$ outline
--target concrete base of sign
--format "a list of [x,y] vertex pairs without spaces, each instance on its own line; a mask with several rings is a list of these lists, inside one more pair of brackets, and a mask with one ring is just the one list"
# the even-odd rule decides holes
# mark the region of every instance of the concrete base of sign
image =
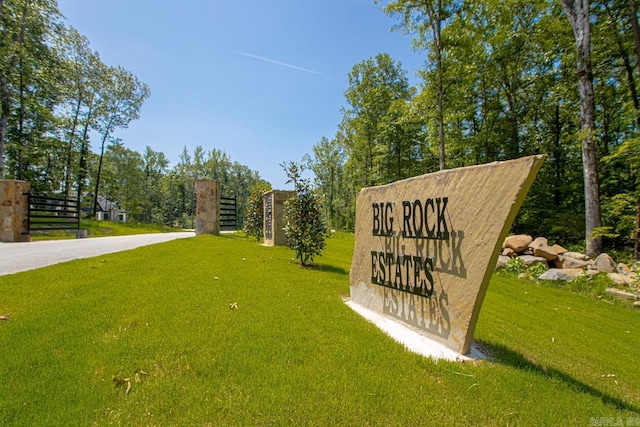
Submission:
[[443,360],[463,362],[475,360],[487,359],[488,357],[475,342],[472,343],[470,352],[466,355],[462,355],[437,342],[432,340],[399,322],[396,322],[387,317],[377,313],[347,299],[345,303],[357,313],[374,324],[380,329],[396,341],[405,346],[410,351],[431,358],[435,361],[439,360]]

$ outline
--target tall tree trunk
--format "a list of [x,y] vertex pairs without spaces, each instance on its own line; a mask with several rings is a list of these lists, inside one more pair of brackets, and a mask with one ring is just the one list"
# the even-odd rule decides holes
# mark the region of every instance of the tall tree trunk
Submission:
[[584,174],[586,242],[586,251],[588,255],[596,255],[602,252],[603,244],[601,236],[592,240],[591,235],[594,229],[602,226],[601,217],[597,163],[597,151],[594,139],[595,127],[595,106],[593,84],[593,76],[590,55],[590,15],[589,0],[561,0],[565,12],[573,29],[576,43],[577,59],[577,72],[579,80],[582,150],[582,155]]
[[87,118],[85,123],[80,154],[79,164],[78,179],[78,196],[80,200],[82,197],[82,192],[84,188],[84,182],[88,175],[87,168],[88,144],[88,135],[89,125],[91,121],[92,108],[90,104],[87,116]]
[[76,109],[73,120],[72,127],[66,154],[66,162],[65,175],[64,179],[65,181],[65,185],[64,190],[66,198],[69,198],[71,189],[71,179],[72,175],[71,171],[72,167],[72,163],[73,145],[81,107],[82,105],[81,96],[79,93]]
[[429,18],[432,24],[432,29],[436,51],[436,61],[437,93],[437,119],[438,135],[439,157],[439,164],[440,170],[446,170],[445,155],[444,113],[444,89],[443,76],[444,72],[443,67],[442,53],[443,53],[441,24],[442,22],[442,4],[438,0],[435,12],[427,3],[426,7]]
[[15,174],[14,174],[18,180],[23,180],[24,162],[24,152],[25,148],[24,133],[25,100],[24,93],[24,74],[22,57],[20,57],[19,62],[20,77],[19,98],[18,136],[17,170]]
[[113,120],[113,117],[106,126],[101,145],[101,151],[100,155],[95,187],[93,204],[92,211],[92,216],[96,217],[95,216],[97,209],[97,200],[99,189],[100,182],[101,172],[103,161],[105,146],[106,141],[109,136],[110,132],[110,128]]
[[635,50],[637,58],[637,64],[638,72],[640,72],[640,26],[638,22],[637,11],[635,0],[629,0],[629,15],[632,26],[633,33],[634,37],[634,42]]

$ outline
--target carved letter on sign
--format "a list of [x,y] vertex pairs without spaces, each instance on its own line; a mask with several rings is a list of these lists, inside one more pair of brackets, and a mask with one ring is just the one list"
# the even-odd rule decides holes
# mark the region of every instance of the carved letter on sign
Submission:
[[438,172],[408,179],[382,186],[362,189],[357,198],[356,217],[356,242],[350,275],[351,301],[409,326],[461,354],[469,353],[477,318],[502,244],[544,160],[544,156],[531,156],[519,159]]

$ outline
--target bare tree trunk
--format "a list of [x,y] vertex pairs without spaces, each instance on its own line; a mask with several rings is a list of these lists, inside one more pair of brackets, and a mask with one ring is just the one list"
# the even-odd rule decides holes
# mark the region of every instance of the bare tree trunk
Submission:
[[96,182],[94,196],[92,212],[92,216],[96,217],[95,216],[97,209],[97,200],[99,189],[100,180],[104,154],[106,141],[108,139],[113,118],[112,118],[106,127],[102,141],[101,148],[101,152],[99,160],[99,164],[96,178]]
[[591,235],[594,229],[602,226],[601,218],[597,161],[596,145],[594,140],[595,122],[595,106],[593,84],[593,76],[590,55],[590,25],[589,0],[560,0],[571,25],[575,36],[577,55],[577,72],[579,80],[580,103],[581,107],[582,155],[584,172],[586,233],[586,251],[588,255],[596,255],[602,252],[602,237],[592,239]]
[[67,148],[66,158],[65,179],[65,186],[64,190],[66,199],[70,197],[71,185],[71,177],[73,145],[75,137],[76,129],[82,103],[81,99],[81,95],[79,95],[76,109],[75,113],[68,145]]
[[87,167],[88,145],[88,135],[89,125],[91,121],[92,107],[90,106],[87,114],[87,118],[85,123],[80,154],[79,164],[78,179],[78,195],[81,200],[82,196],[82,192],[84,188],[84,182],[87,176]]
[[442,20],[442,4],[439,0],[436,6],[437,10],[434,11],[430,5],[426,4],[427,13],[432,24],[432,29],[434,41],[436,48],[436,59],[437,91],[437,118],[438,134],[439,156],[439,162],[440,170],[446,170],[445,157],[445,145],[444,122],[444,92],[442,54],[443,51],[441,26]]

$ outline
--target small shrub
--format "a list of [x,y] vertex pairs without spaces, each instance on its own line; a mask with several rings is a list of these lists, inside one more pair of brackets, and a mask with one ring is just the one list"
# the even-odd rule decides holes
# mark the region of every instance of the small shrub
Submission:
[[304,267],[313,261],[314,256],[320,254],[325,247],[325,240],[327,233],[327,228],[322,216],[322,208],[320,199],[311,186],[308,179],[301,179],[300,174],[304,168],[294,162],[281,164],[290,181],[286,183],[293,182],[295,187],[296,196],[292,197],[285,202],[284,231],[288,242],[288,246],[295,251],[296,256]]
[[506,265],[499,271],[504,274],[517,275],[522,272],[526,271],[526,266],[524,262],[518,257],[512,258],[506,263]]

